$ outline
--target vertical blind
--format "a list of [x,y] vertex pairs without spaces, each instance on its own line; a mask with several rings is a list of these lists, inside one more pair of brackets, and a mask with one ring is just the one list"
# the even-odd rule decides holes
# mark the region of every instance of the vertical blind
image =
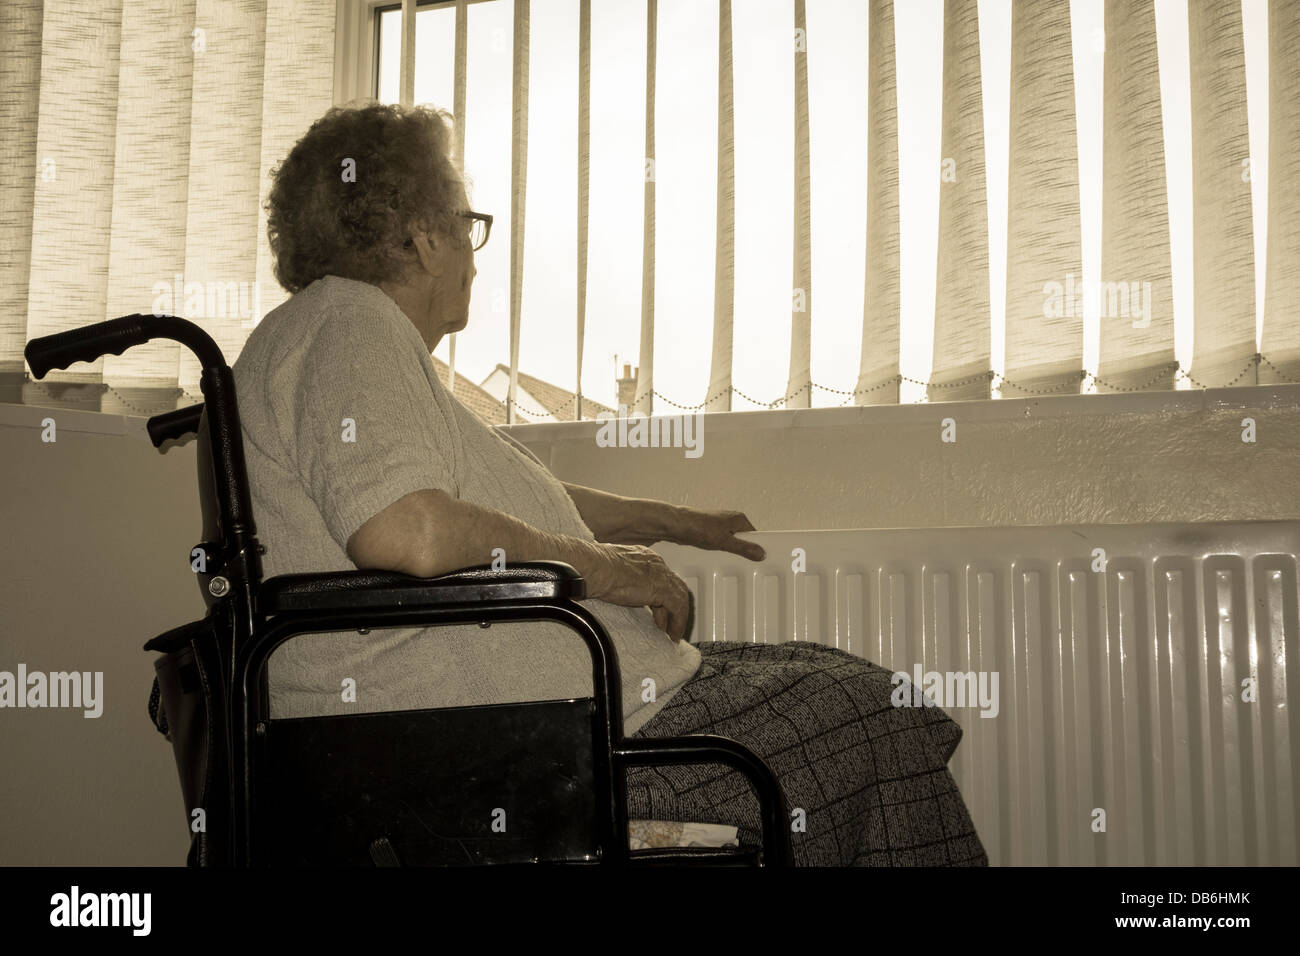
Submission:
[[[114,117],[117,111],[122,4],[120,0],[81,11],[70,5],[51,5],[29,22],[42,32],[39,54],[28,67],[40,79],[36,108],[29,117],[17,119],[37,126],[31,165],[24,171],[30,176],[40,170],[30,211],[30,266],[25,307],[17,313],[24,317],[26,337],[46,335],[79,323],[69,316],[102,318],[106,305],[110,231],[113,203],[115,163]],[[66,381],[93,382],[102,379],[103,360],[78,366],[61,377]]]
[[0,373],[11,379],[24,369],[22,354],[27,335],[27,303],[30,275],[34,198],[37,185],[49,177],[38,162],[36,149],[37,117],[40,97],[40,71],[42,36],[42,4],[36,0],[0,4],[0,91],[0,128],[4,131],[9,159],[0,165],[0,294]]
[[[989,290],[990,258],[978,0],[944,0],[936,298],[929,401],[1005,396],[1172,387],[1181,375],[1204,387],[1300,379],[1300,324],[1294,315],[1300,272],[1300,3],[1269,3],[1269,148],[1267,261],[1260,356],[1256,354],[1255,264],[1241,0],[1199,0],[1188,5],[1192,164],[1194,351],[1189,370],[1175,362],[1167,179],[1155,10],[1151,0],[1104,0],[1105,69],[1102,120],[1101,282],[1084,286],[1071,16],[1069,3],[1016,3],[1012,6],[1004,376],[994,381]],[[13,156],[0,173],[0,373],[20,373],[22,344],[33,337],[135,311],[169,311],[201,322],[233,362],[254,323],[284,298],[273,279],[263,209],[270,169],[333,100],[334,0],[115,0],[94,4],[9,0],[0,11],[0,118]],[[814,276],[811,212],[815,189],[866,188],[866,256],[858,375],[849,402],[898,402],[901,307],[898,100],[893,0],[869,0],[867,11],[867,163],[860,183],[816,182],[817,129],[810,123],[808,69],[819,39],[809,31],[804,0],[793,0],[793,251],[787,384],[773,406],[808,407],[819,384],[812,378]],[[731,409],[736,287],[736,142],[732,0],[716,0],[718,32],[715,254],[711,327],[694,342],[655,341],[656,79],[661,46],[659,1],[645,0],[645,158],[638,413],[656,411],[654,350],[711,347],[707,391],[695,408]],[[167,342],[52,374],[64,402],[93,398],[105,410],[159,411],[198,382],[193,358]],[[508,411],[513,421],[521,334],[528,162],[530,3],[512,0]],[[592,45],[590,0],[579,0],[577,19],[577,365],[581,369],[587,317]],[[455,151],[464,157],[467,25],[465,0],[455,0]],[[412,101],[417,60],[414,1],[403,0],[401,99]],[[1083,369],[1083,300],[1093,294],[1102,314],[1096,375]]]
[[590,125],[591,49],[590,0],[580,0],[579,22],[578,115],[578,178],[576,322],[576,357],[575,419],[583,419],[582,398],[582,369],[585,339],[590,181]]
[[794,0],[794,65],[794,183],[792,300],[788,382],[784,404],[788,407],[810,407],[812,386],[811,371],[811,313],[813,297],[811,251],[811,168],[809,133],[808,79],[806,48],[806,0]]
[[719,0],[718,128],[713,329],[709,383],[704,405],[707,411],[731,411],[732,370],[735,303],[735,198],[734,85],[732,65],[732,31],[731,0]]
[[[176,275],[186,276],[190,151],[196,47],[206,52],[207,32],[196,32],[193,0],[170,0],[161,4],[142,0],[124,0],[121,13],[121,45],[117,102],[112,113],[95,116],[107,134],[117,137],[112,169],[111,220],[106,314],[89,313],[97,319],[151,310],[155,283],[162,283],[171,293],[158,303],[159,310],[179,314],[184,303],[176,304]],[[102,359],[102,380],[116,383],[117,393],[106,393],[102,406],[109,409],[120,399],[132,403],[148,401],[151,389],[175,386],[179,380],[181,345],[163,339]],[[62,315],[58,321],[73,324],[71,315]],[[184,278],[179,284],[184,297]]]
[[[1082,252],[1070,4],[1017,3],[1012,6],[1006,308],[1006,348],[1004,394],[1076,392],[1082,379],[1083,311],[1074,306],[1072,291],[1082,280]],[[1055,282],[1063,293],[1053,300],[1043,292]]]
[[1296,315],[1300,297],[1300,209],[1300,68],[1295,67],[1300,46],[1300,4],[1273,1],[1269,6],[1270,111],[1269,118],[1269,189],[1264,320],[1260,352],[1268,359],[1259,365],[1259,382],[1300,381],[1300,316]]
[[[1191,375],[1205,384],[1253,384],[1256,324],[1254,259],[1250,163],[1241,3],[1219,0],[1209,3],[1188,3],[1190,45],[1193,224],[1194,346]],[[1273,69],[1295,68],[1293,59],[1269,64]],[[1292,189],[1294,184],[1278,183]]]
[[989,247],[984,149],[984,125],[977,0],[944,0],[943,84],[936,296],[934,327],[933,364],[926,398],[935,401],[989,398],[991,379]]
[[517,391],[523,283],[527,156],[528,110],[529,30],[530,0],[514,0],[511,186],[510,273],[509,305],[510,309],[509,378],[507,405],[507,422],[514,423]]
[[[456,0],[455,11],[453,64],[453,114],[455,119],[454,142],[454,160],[463,167],[465,159],[465,129],[468,27],[466,0]],[[447,385],[448,391],[454,394],[456,381],[456,332],[449,335],[449,371]]]
[[[868,11],[868,94],[867,98],[866,253],[860,371],[854,394],[856,404],[897,403],[899,395],[899,337],[901,300],[898,143],[894,9],[892,0],[870,0]],[[810,50],[803,57],[810,55],[815,38],[809,37]]]
[[[13,150],[0,178],[0,372],[20,372],[24,344],[28,339],[134,312],[161,312],[186,316],[206,328],[232,363],[257,320],[286,297],[274,280],[263,209],[271,169],[333,101],[335,9],[334,0],[121,0],[92,4],[31,0],[8,0],[0,9],[0,122]],[[183,392],[197,400],[198,363],[175,343],[158,341],[89,363],[80,363],[5,393],[14,400],[74,405],[114,412],[150,414],[175,407]]]
[[1097,374],[1098,391],[1172,387],[1176,370],[1171,257],[1155,11],[1149,0],[1105,0],[1106,64],[1103,101],[1101,287],[1098,291],[1100,349]]
[[655,141],[656,123],[655,97],[658,53],[657,46],[658,0],[646,0],[647,23],[646,27],[645,136],[645,173],[642,258],[641,321],[639,343],[640,375],[631,411],[643,415],[651,414],[653,405],[655,335],[654,330],[655,280],[656,145]]

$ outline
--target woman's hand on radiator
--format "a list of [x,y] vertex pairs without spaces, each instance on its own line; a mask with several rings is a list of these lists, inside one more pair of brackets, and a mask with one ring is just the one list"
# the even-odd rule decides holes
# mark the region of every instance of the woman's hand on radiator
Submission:
[[690,629],[692,612],[692,596],[684,581],[668,566],[660,555],[648,547],[636,545],[593,543],[589,544],[593,559],[587,568],[579,568],[587,582],[587,596],[623,606],[650,608],[657,626],[675,642],[687,637]]
[[662,540],[709,550],[729,551],[755,561],[764,560],[765,552],[761,546],[735,537],[736,533],[756,530],[747,517],[740,511],[707,511],[647,498],[630,498],[567,482],[563,485],[598,542],[616,544],[650,545]]

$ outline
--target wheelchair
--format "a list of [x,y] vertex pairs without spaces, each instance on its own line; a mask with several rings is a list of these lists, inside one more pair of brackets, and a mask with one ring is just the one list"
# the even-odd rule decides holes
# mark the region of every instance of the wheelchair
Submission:
[[[196,324],[173,316],[135,314],[31,340],[24,351],[34,377],[164,337],[190,348],[200,362],[203,403],[152,417],[147,428],[154,447],[200,432],[198,472],[204,539],[190,555],[207,609],[205,617],[157,636],[144,647],[159,654],[149,712],[173,744],[191,834],[190,867],[523,865],[529,863],[622,866],[703,865],[785,867],[793,865],[785,798],[778,780],[762,759],[736,741],[712,734],[633,740],[623,736],[620,671],[615,646],[597,618],[581,604],[586,585],[573,567],[539,560],[499,570],[480,565],[431,578],[371,570],[282,575],[263,581],[233,375],[215,341]],[[593,694],[590,698],[291,719],[271,719],[265,669],[272,652],[290,639],[341,631],[540,620],[562,623],[582,637],[591,657]],[[762,841],[759,847],[629,849],[626,772],[633,767],[720,763],[741,772],[758,797]]]

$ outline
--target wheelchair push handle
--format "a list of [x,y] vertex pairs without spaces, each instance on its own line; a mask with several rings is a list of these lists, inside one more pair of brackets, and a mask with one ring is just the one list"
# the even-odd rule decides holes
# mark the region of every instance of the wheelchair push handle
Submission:
[[24,355],[36,379],[42,379],[51,370],[65,368],[77,362],[92,362],[106,354],[120,355],[128,349],[160,337],[173,339],[190,348],[205,368],[224,366],[224,358],[211,337],[196,325],[186,320],[170,316],[145,315],[138,313],[32,339],[25,347]]
[[167,439],[177,439],[197,433],[204,406],[203,402],[183,408],[153,416],[147,421],[147,430],[153,445],[160,448]]
[[36,378],[41,380],[50,370],[65,368],[77,362],[92,362],[105,354],[119,355],[132,347],[146,342],[150,337],[145,327],[138,320],[140,316],[132,315],[33,339],[26,345],[24,354]]
[[[156,338],[171,339],[190,349],[201,365],[200,386],[206,406],[212,440],[212,468],[221,526],[230,541],[231,552],[246,564],[242,576],[241,615],[248,616],[251,631],[252,588],[260,581],[261,573],[238,411],[238,405],[233,372],[213,338],[195,323],[179,317],[138,313],[29,340],[23,352],[36,378],[43,378],[51,369],[62,368],[79,361],[93,361],[105,354],[117,354]],[[156,446],[168,437],[175,437],[197,429],[198,419],[192,408],[165,415],[148,430]]]

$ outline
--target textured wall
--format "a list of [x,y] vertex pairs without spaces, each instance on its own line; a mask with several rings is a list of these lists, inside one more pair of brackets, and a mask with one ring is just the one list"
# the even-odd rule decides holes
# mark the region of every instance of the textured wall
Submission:
[[[512,431],[562,478],[632,495],[661,497],[676,502],[743,509],[760,529],[1119,523],[1300,517],[1300,483],[1295,466],[1300,454],[1300,386],[1138,395],[1101,395],[1033,400],[730,414],[706,418],[702,456],[689,460],[680,449],[599,448],[595,423],[517,426]],[[952,417],[956,425],[956,442],[941,442],[942,419]],[[1244,417],[1256,420],[1256,442],[1242,442]]]

